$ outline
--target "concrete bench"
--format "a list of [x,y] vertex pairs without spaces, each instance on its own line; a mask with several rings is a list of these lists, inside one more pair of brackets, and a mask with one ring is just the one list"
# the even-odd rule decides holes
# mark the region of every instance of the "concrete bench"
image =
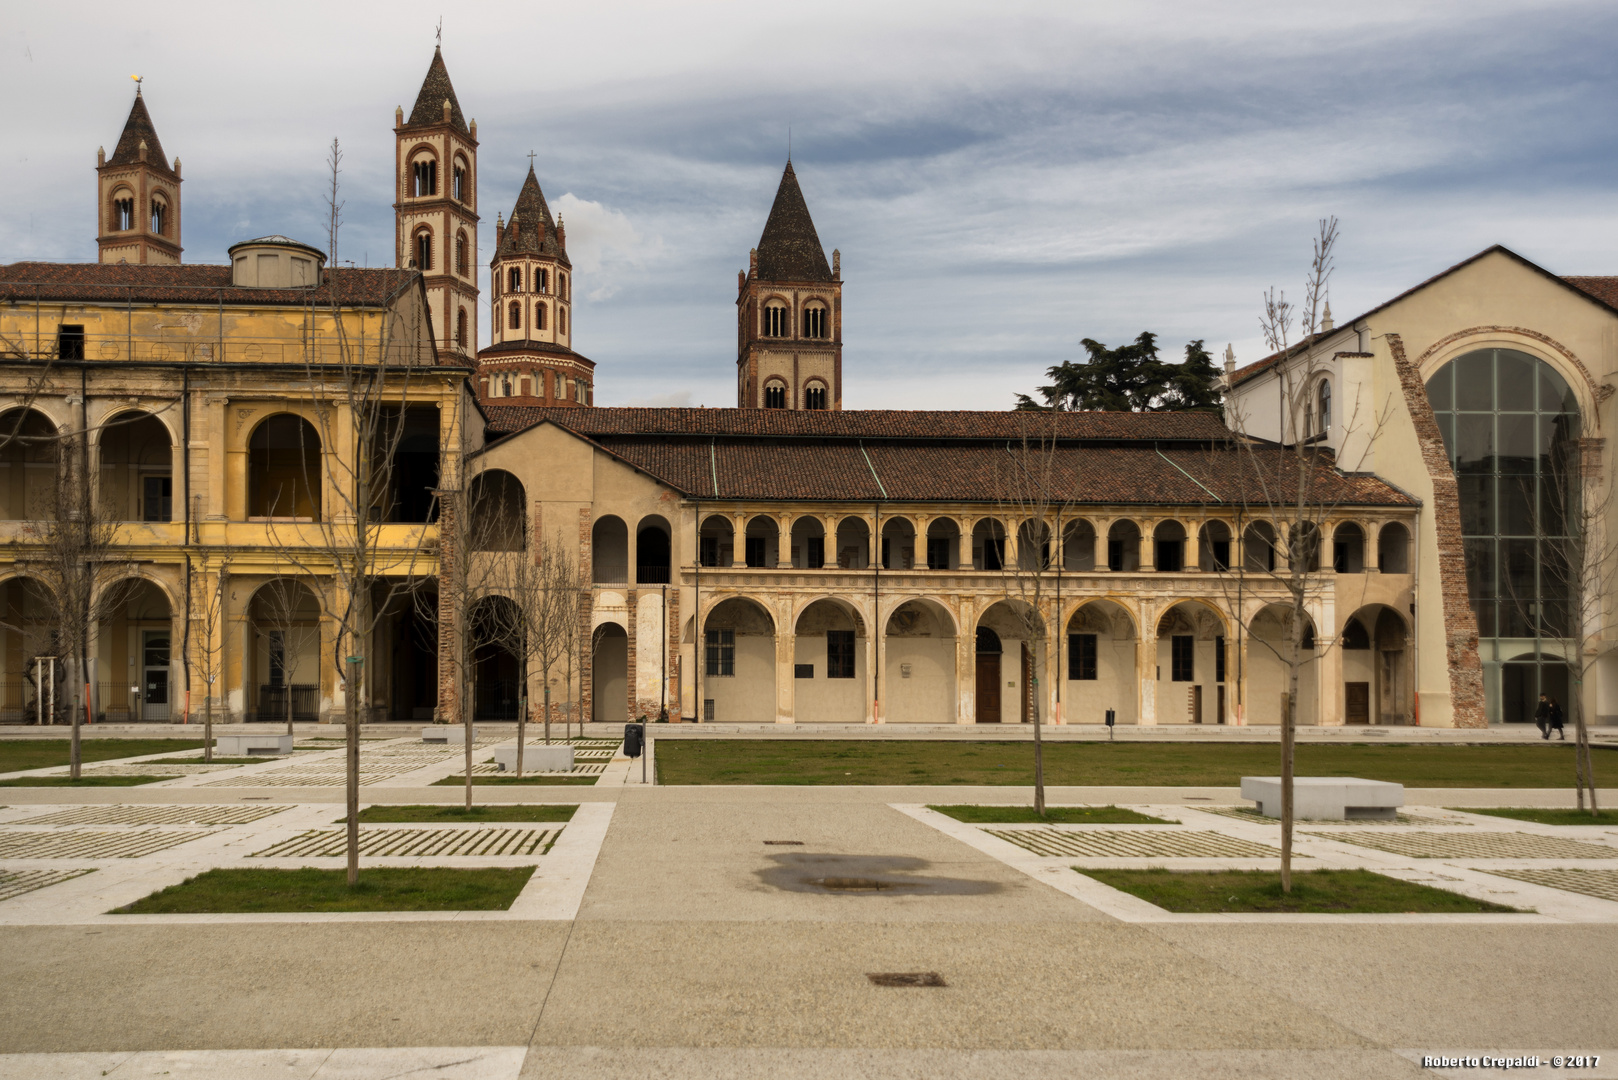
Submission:
[[[524,772],[571,772],[574,762],[574,749],[571,745],[528,746],[524,748],[523,762]],[[494,752],[495,762],[502,771],[515,772],[517,747],[498,747]]]
[[[449,745],[464,746],[466,737],[466,728],[464,724],[430,725],[422,729],[421,740],[425,743],[437,743]],[[474,724],[471,737],[476,740],[477,732]]]
[[216,738],[215,753],[227,756],[273,756],[290,754],[293,750],[294,737],[290,735],[253,734],[220,736]]
[[[1304,820],[1393,819],[1404,800],[1404,790],[1401,784],[1356,778],[1294,777],[1294,818]],[[1281,781],[1279,777],[1243,777],[1241,781],[1241,797],[1258,802],[1258,811],[1267,817],[1281,817]]]

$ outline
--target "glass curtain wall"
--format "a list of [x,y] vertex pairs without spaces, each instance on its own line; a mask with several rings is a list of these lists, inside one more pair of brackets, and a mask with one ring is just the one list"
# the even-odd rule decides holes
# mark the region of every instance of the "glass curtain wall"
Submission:
[[1426,388],[1458,480],[1463,540],[1471,601],[1478,619],[1480,655],[1484,666],[1487,716],[1491,722],[1531,722],[1540,693],[1552,694],[1566,708],[1568,676],[1564,657],[1570,631],[1565,576],[1557,571],[1577,493],[1577,460],[1580,420],[1577,403],[1569,386],[1551,366],[1529,354],[1507,349],[1486,349],[1464,355],[1440,368]]

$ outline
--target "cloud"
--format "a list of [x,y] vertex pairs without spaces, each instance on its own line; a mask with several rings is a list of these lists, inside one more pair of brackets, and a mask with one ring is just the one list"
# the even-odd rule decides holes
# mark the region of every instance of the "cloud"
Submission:
[[605,300],[618,291],[615,271],[622,265],[641,266],[658,259],[662,251],[662,243],[656,238],[644,238],[634,227],[625,213],[607,208],[602,202],[582,199],[567,191],[555,201],[554,210],[566,226],[569,256],[577,273],[581,273],[594,282],[586,287],[586,295],[593,301]]

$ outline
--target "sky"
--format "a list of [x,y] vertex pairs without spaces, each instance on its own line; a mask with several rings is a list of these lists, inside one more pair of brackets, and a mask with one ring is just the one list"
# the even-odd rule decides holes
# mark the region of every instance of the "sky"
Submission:
[[478,121],[482,258],[492,253],[495,213],[509,213],[532,153],[551,210],[564,216],[575,273],[574,347],[595,362],[598,405],[735,405],[735,276],[760,236],[789,149],[823,246],[842,251],[845,408],[1008,408],[1091,338],[1115,345],[1151,329],[1175,355],[1193,338],[1248,363],[1264,353],[1259,318],[1265,288],[1301,295],[1317,220],[1335,214],[1342,230],[1329,299],[1339,322],[1498,242],[1559,274],[1618,274],[1616,5],[1609,2],[1182,3],[822,2],[805,6],[720,2],[443,3],[146,3],[136,15],[105,4],[0,2],[0,92],[9,103],[0,182],[0,260],[94,260],[95,150],[116,144],[138,75],[166,154],[182,158],[185,261],[224,262],[231,242],[273,232],[326,246],[326,157],[333,137],[342,145],[340,261],[392,265],[393,109],[413,106],[441,21],[444,56],[464,113]]

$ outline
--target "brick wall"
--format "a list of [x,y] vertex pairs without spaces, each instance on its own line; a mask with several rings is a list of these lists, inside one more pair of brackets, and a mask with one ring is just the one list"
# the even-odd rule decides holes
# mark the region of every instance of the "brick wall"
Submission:
[[1434,490],[1431,516],[1439,553],[1439,587],[1443,610],[1446,653],[1455,726],[1480,729],[1487,726],[1476,618],[1469,601],[1462,537],[1458,487],[1440,431],[1418,371],[1407,358],[1400,335],[1386,334],[1405,401]]

